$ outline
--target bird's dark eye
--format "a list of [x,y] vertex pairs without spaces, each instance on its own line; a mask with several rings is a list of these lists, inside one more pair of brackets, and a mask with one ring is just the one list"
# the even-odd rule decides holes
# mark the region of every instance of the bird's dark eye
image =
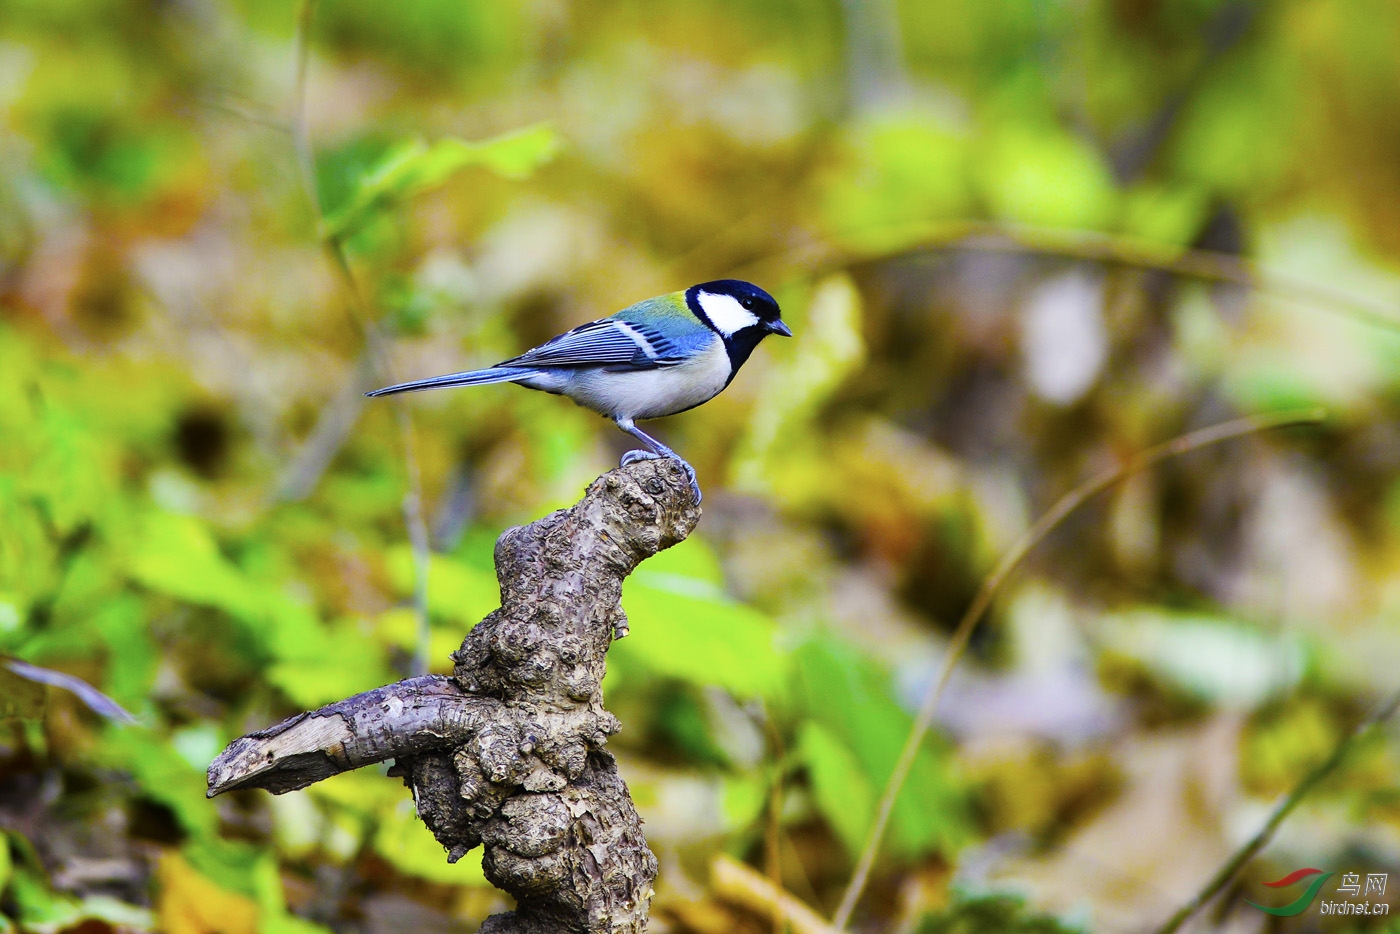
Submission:
[[746,297],[739,300],[742,307],[748,310],[752,310],[754,306],[754,300],[750,297]]

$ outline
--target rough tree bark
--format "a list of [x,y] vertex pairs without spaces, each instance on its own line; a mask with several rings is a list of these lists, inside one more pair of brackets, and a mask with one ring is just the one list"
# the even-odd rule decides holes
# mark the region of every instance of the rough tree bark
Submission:
[[613,470],[593,483],[579,504],[502,534],[494,552],[502,605],[471,630],[454,656],[454,675],[412,678],[303,714],[234,741],[208,768],[209,797],[237,788],[262,788],[277,794],[305,787],[330,775],[393,758],[393,774],[410,786],[420,816],[454,861],[481,844],[486,878],[517,899],[516,911],[489,917],[482,934],[641,932],[645,927],[657,862],[645,844],[639,816],[604,744],[620,723],[603,708],[601,686],[610,641],[628,633],[620,602],[622,581],[641,561],[686,538],[700,517],[683,470],[672,460],[649,460]]

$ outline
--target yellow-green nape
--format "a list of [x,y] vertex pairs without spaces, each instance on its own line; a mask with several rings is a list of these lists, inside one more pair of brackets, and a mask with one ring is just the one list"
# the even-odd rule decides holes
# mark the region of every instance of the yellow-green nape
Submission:
[[670,318],[693,317],[686,300],[686,291],[682,290],[653,297],[636,303],[616,313],[612,317],[628,320],[640,315],[654,319],[661,318]]

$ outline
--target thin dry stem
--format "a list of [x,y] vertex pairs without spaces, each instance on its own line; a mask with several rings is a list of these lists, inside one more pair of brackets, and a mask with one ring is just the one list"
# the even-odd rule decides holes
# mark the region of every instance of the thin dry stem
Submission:
[[1303,777],[1278,804],[1258,832],[1223,864],[1199,892],[1158,929],[1153,934],[1173,934],[1227,885],[1247,862],[1266,846],[1281,823],[1313,789],[1339,766],[1353,747],[1375,727],[1391,717],[1400,706],[1400,691],[1374,708],[1353,730],[1341,740],[1327,759]]
[[[316,182],[314,155],[306,112],[306,93],[311,33],[314,22],[317,0],[302,0],[299,8],[295,41],[295,80],[292,119],[292,134],[297,163],[306,195],[314,213],[318,236],[339,274],[348,295],[352,319],[364,336],[368,350],[382,379],[387,383],[397,382],[386,340],[361,291],[342,241],[326,232],[323,209]],[[413,571],[413,603],[417,632],[417,644],[412,667],[413,676],[428,672],[431,636],[427,605],[429,562],[429,536],[422,506],[422,487],[416,436],[409,411],[404,400],[395,398],[392,403],[404,453],[407,486],[402,507],[411,547]]]
[[1318,306],[1372,326],[1400,332],[1400,309],[1362,295],[1272,271],[1245,257],[1213,251],[1187,249],[1172,252],[1146,242],[1092,232],[1076,231],[1065,232],[1035,228],[1013,228],[996,233],[991,231],[965,238],[957,246],[968,251],[1009,252],[1049,255],[1162,272],[1201,281],[1234,284],[1279,298]]
[[[765,859],[767,875],[776,892],[782,890],[781,831],[781,817],[783,793],[783,781],[786,756],[782,739],[769,711],[764,708],[762,720],[772,752],[774,770],[769,789],[765,827]],[[783,934],[789,927],[784,913],[774,908],[772,915],[773,934]]]
[[933,251],[1012,253],[1055,257],[1162,272],[1199,281],[1235,284],[1288,301],[1308,305],[1394,332],[1400,332],[1400,308],[1389,302],[1286,275],[1241,256],[1213,251],[1175,248],[1148,241],[1090,231],[1043,228],[972,221],[961,221],[931,226],[925,225],[909,228],[901,246],[881,251],[846,250],[829,244],[812,244],[743,264],[739,270],[841,269],[854,264]]
[[374,372],[373,362],[368,352],[362,352],[353,367],[352,375],[322,407],[314,427],[298,452],[281,474],[269,499],[272,503],[301,500],[309,496],[355,426],[366,402],[364,392]]
[[1270,430],[1321,423],[1326,414],[1320,410],[1306,410],[1237,419],[1186,434],[1142,452],[1120,466],[1105,471],[1066,494],[1021,535],[986,578],[950,640],[941,671],[931,690],[926,694],[898,760],[879,801],[876,816],[831,926],[844,931],[867,883],[895,803],[930,726],[953,669],[963,653],[972,634],[1003,585],[1031,549],[1088,500],[1144,470],[1169,459],[1217,443]]
[[314,157],[306,112],[307,84],[310,50],[310,37],[315,15],[317,0],[302,0],[298,9],[297,29],[294,40],[295,69],[291,119],[291,132],[297,165],[304,191],[311,204],[318,227],[318,237],[324,240],[319,231],[323,216],[315,174]]

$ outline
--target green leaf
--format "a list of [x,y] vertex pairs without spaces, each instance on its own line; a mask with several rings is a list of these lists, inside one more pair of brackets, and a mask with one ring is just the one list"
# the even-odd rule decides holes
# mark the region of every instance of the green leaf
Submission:
[[194,517],[162,512],[152,512],[145,517],[131,544],[128,558],[130,575],[150,589],[190,603],[217,608],[244,622],[257,624],[259,629],[267,621],[268,607],[255,588],[251,588],[243,573],[221,554],[213,537],[205,526]]
[[0,831],[0,896],[4,893],[14,870],[8,838],[4,833]]
[[27,871],[15,872],[10,884],[9,894],[17,910],[18,919],[26,930],[60,930],[73,924],[82,919],[78,901],[72,897],[51,891],[37,875]]
[[106,666],[104,686],[115,700],[139,714],[142,706],[150,703],[151,690],[160,662],[160,653],[153,641],[145,605],[132,593],[110,595],[90,613],[91,628],[105,644],[110,657],[120,659],[120,664]]
[[342,687],[350,687],[349,693],[381,683],[383,675],[370,641],[346,630],[332,635],[308,605],[249,575],[222,555],[208,528],[194,517],[169,513],[153,513],[145,517],[128,556],[130,576],[154,591],[191,603],[220,609],[243,625],[280,664],[270,669],[269,678],[299,703],[315,706],[345,696]]
[[[912,724],[912,717],[892,698],[887,678],[873,669],[854,649],[829,638],[813,638],[794,652],[798,709],[854,754],[870,788],[882,789],[893,769]],[[955,777],[950,756],[931,739],[918,751],[910,775],[896,801],[890,828],[890,840],[893,850],[909,858],[935,851],[948,856],[973,838],[967,799]],[[835,756],[823,765],[835,772]]]
[[786,676],[788,661],[775,645],[776,628],[766,615],[726,597],[714,581],[671,570],[706,563],[705,559],[694,555],[662,562],[659,568],[650,567],[656,558],[643,565],[624,585],[622,604],[629,620],[630,635],[612,646],[609,660],[621,668],[635,666],[651,673],[697,685],[718,685],[741,697],[777,697]]
[[1313,374],[1289,357],[1288,352],[1269,349],[1235,354],[1225,375],[1225,389],[1229,396],[1241,409],[1262,411],[1343,405],[1346,400],[1338,398],[1316,382]]
[[[326,627],[314,619],[297,629],[297,645],[278,645],[279,660],[267,670],[268,680],[282,690],[297,706],[315,708],[387,683],[392,679],[374,642],[348,625]],[[292,641],[279,638],[279,643]],[[282,626],[279,633],[289,628]]]
[[190,867],[206,878],[217,883],[220,888],[254,899],[259,895],[259,870],[262,863],[270,858],[268,852],[257,845],[241,841],[226,840],[218,837],[206,837],[191,842],[182,849],[181,854]]
[[814,800],[818,810],[844,844],[851,855],[858,852],[869,830],[879,792],[871,783],[857,756],[827,728],[814,721],[806,721],[799,730],[796,753],[806,766]]
[[430,144],[420,139],[409,140],[391,148],[377,163],[360,178],[346,204],[325,219],[326,231],[329,236],[342,238],[354,232],[369,216],[438,187],[463,168],[474,165],[483,167],[505,178],[523,180],[554,157],[561,147],[561,139],[553,128],[546,124],[539,124],[477,143],[451,138]]
[[2,593],[0,597],[0,637],[7,636],[19,630],[23,619],[20,607],[21,603],[17,595],[10,593]]
[[[500,588],[494,573],[445,555],[433,554],[429,559],[428,582],[429,611],[432,616],[464,625],[469,628],[500,606]],[[406,598],[412,593],[414,581],[413,556],[411,546],[401,545],[390,549],[385,556],[390,579],[399,595]]]
[[259,934],[330,934],[330,929],[303,919],[287,912],[287,895],[281,883],[281,869],[277,863],[277,858],[268,850],[260,850],[247,880],[252,887],[253,900],[258,904],[259,913],[258,926]]
[[225,745],[216,726],[211,723],[197,723],[172,732],[170,739],[172,747],[187,764],[199,771],[204,771]]
[[487,885],[482,866],[483,848],[476,847],[454,864],[448,863],[446,850],[416,816],[411,801],[401,799],[380,811],[380,820],[374,840],[375,851],[402,872],[433,882],[457,885]]
[[549,124],[538,124],[531,127],[505,134],[480,143],[459,143],[466,154],[495,173],[510,179],[523,179],[554,158],[562,147],[562,139]]
[[845,163],[825,185],[821,205],[826,227],[841,241],[858,249],[874,251],[889,250],[910,242],[932,224],[965,217],[972,207],[969,179],[969,145],[965,132],[937,124],[922,113],[878,117],[853,127],[844,134]]
[[925,917],[917,929],[917,934],[1079,934],[1080,928],[1068,926],[1052,916],[1036,913],[1027,907],[1020,898],[1001,894],[956,897],[952,904],[937,913]]
[[1265,632],[1223,617],[1142,609],[1103,617],[1099,637],[1102,648],[1134,660],[1162,681],[1194,697],[1230,709],[1249,710],[1269,698],[1288,692],[1303,676],[1305,657],[1302,644],[1284,634]]
[[210,839],[217,835],[218,815],[205,798],[206,782],[204,771],[188,763],[167,739],[145,729],[134,727],[129,729],[109,731],[105,736],[97,758],[109,767],[120,768],[131,774],[138,785],[147,796],[169,808],[185,830],[197,839]]
[[329,807],[363,820],[373,819],[382,811],[387,811],[405,800],[403,788],[384,780],[383,776],[370,769],[362,769],[338,774],[315,784],[306,793]]
[[1047,127],[1034,128],[1013,122],[991,135],[979,166],[981,186],[995,216],[1008,221],[1044,226],[1099,229],[1108,226],[1118,208],[1119,198],[1110,170],[1090,144],[1068,133]]
[[1171,187],[1155,184],[1143,184],[1126,193],[1124,204],[1124,214],[1121,226],[1125,233],[1156,244],[1185,247],[1197,236],[1211,207],[1209,192],[1198,186],[1183,186]]
[[699,589],[708,594],[723,596],[724,574],[717,554],[699,537],[691,537],[676,545],[660,552],[641,565],[635,573],[634,578],[649,581],[659,586],[665,581],[686,580],[685,586]]
[[137,931],[151,931],[155,926],[153,916],[149,910],[128,904],[108,896],[91,896],[81,899],[51,890],[37,874],[23,870],[15,872],[9,886],[9,895],[18,911],[18,918],[26,934],[54,934],[78,927],[83,921],[92,920],[106,922],[108,926]]
[[809,304],[806,321],[798,324],[802,339],[767,382],[763,403],[754,407],[751,422],[733,460],[734,487],[748,492],[763,493],[792,502],[810,498],[829,478],[830,445],[825,435],[815,424],[825,405],[846,379],[864,363],[867,351],[861,330],[863,311],[860,293],[850,275],[842,273],[823,278],[817,285]]
[[768,805],[771,776],[761,770],[752,773],[736,775],[726,775],[722,778],[721,793],[721,808],[728,828],[734,831],[753,826]]
[[1261,199],[1290,177],[1290,154],[1296,150],[1291,141],[1305,120],[1296,104],[1299,86],[1304,80],[1292,56],[1263,54],[1259,48],[1245,43],[1236,55],[1229,56],[1184,100],[1169,143],[1164,148],[1163,161],[1173,176],[1189,179],[1226,198]]

